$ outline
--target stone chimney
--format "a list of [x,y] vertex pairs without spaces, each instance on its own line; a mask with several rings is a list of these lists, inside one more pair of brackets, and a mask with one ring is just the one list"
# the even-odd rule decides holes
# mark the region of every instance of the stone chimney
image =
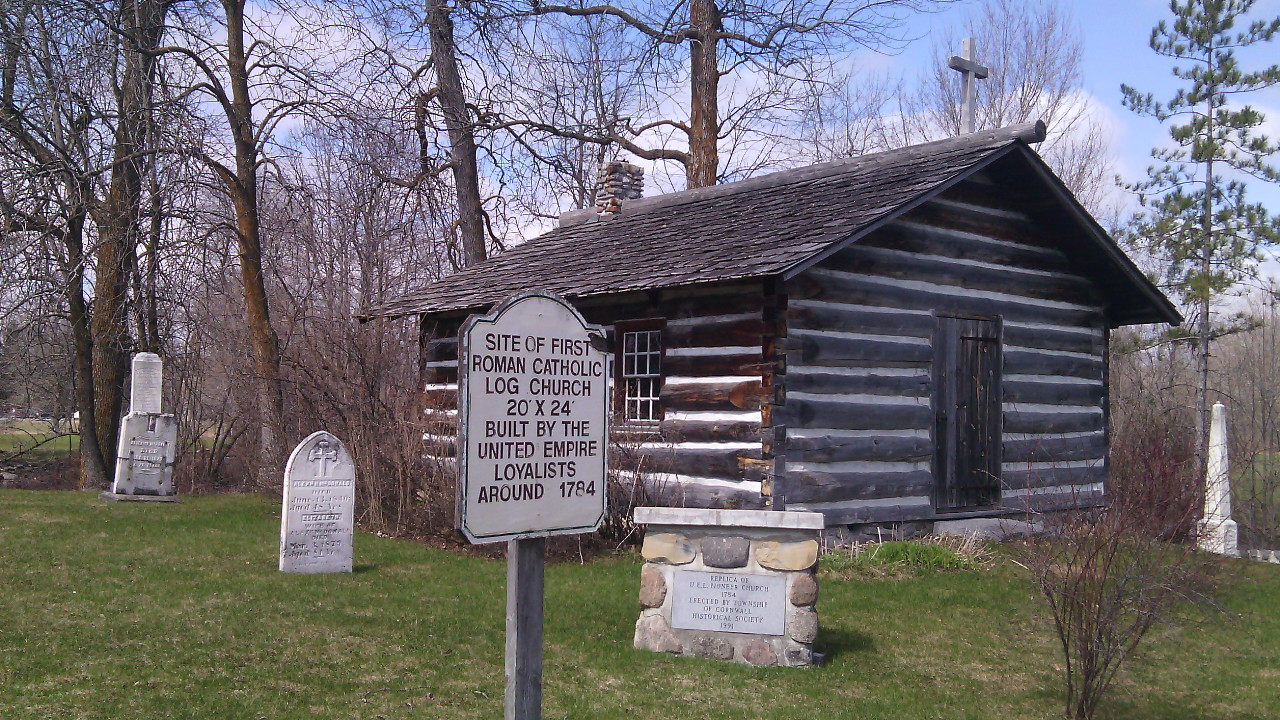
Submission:
[[644,168],[621,161],[607,161],[602,163],[598,174],[595,201],[596,211],[602,214],[620,212],[623,201],[642,198]]

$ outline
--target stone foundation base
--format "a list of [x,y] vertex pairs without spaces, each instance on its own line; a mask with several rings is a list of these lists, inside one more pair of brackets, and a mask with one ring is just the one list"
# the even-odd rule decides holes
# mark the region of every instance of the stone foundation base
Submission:
[[1239,557],[1240,553],[1238,545],[1238,527],[1235,520],[1227,519],[1209,523],[1202,526],[1199,545],[1202,550],[1230,557]]
[[983,539],[1003,542],[1010,539],[1032,537],[1043,533],[1043,527],[1041,523],[1009,518],[973,518],[950,521],[936,521],[933,526],[933,534],[940,535],[963,536],[975,535]]
[[180,503],[181,499],[175,495],[159,496],[161,495],[138,495],[120,494],[109,492],[101,492],[99,498],[106,501],[127,502],[157,502]]
[[641,571],[640,616],[635,627],[634,646],[639,649],[732,661],[759,666],[810,666],[822,660],[813,650],[818,634],[818,586],[816,571],[823,520],[821,513],[669,508],[636,508],[635,522],[648,525],[642,551],[646,562]]

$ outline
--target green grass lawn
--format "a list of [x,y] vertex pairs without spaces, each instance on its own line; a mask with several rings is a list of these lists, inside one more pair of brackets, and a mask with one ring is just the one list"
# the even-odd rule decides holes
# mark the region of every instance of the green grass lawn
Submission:
[[1233,516],[1242,526],[1242,539],[1267,548],[1276,547],[1280,542],[1280,453],[1258,453],[1235,466],[1232,479]]
[[[303,577],[276,572],[279,504],[253,496],[193,497],[180,504],[105,503],[84,492],[0,491],[0,719],[97,718],[303,719],[500,718],[502,714],[505,563],[431,549],[416,543],[357,534],[354,574]],[[985,570],[925,570],[869,578],[855,572],[825,573],[819,607],[829,663],[816,669],[757,668],[632,650],[640,562],[629,552],[586,564],[554,564],[547,573],[544,709],[545,718],[782,718],[968,718],[987,720],[1061,717],[1057,650],[1039,599],[1023,571],[1003,558]],[[1225,575],[1228,612],[1159,629],[1124,672],[1100,715],[1115,720],[1241,720],[1280,716],[1280,567],[1231,561]]]
[[57,432],[49,422],[30,420],[0,420],[0,459],[14,455],[20,451],[25,451],[16,459],[34,461],[40,461],[62,456],[79,450],[79,435],[67,435]]

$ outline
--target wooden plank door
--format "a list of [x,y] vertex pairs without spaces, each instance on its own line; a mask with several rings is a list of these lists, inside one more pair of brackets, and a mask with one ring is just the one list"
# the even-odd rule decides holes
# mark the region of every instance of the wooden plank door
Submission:
[[1002,362],[999,319],[938,316],[934,337],[934,366],[935,450],[934,467],[936,508],[941,511],[982,508],[996,505],[1000,498],[1001,443],[1002,425],[1000,381]]

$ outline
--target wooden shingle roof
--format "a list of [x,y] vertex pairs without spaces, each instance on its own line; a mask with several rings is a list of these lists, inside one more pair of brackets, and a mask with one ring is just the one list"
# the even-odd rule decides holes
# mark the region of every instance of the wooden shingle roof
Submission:
[[625,202],[620,213],[601,217],[589,209],[564,216],[561,226],[487,260],[363,313],[364,317],[408,315],[483,308],[524,290],[541,289],[570,298],[779,275],[827,253],[835,244],[858,237],[967,177],[1013,148],[1043,139],[1044,124],[1035,123],[968,135],[794,169],[737,182]]

